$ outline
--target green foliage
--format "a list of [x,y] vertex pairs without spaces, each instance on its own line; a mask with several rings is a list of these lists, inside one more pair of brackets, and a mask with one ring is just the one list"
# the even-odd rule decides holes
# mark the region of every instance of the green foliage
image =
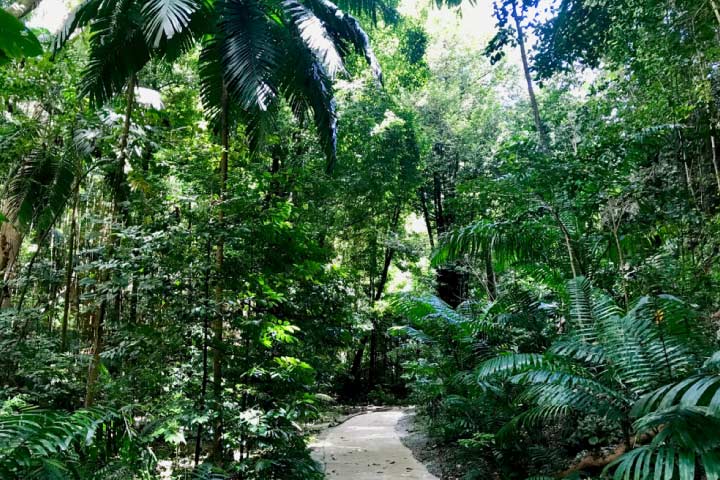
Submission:
[[42,46],[34,33],[8,12],[0,9],[0,65],[7,63],[13,59],[19,59],[41,55],[43,51]]
[[[138,442],[137,433],[131,429],[132,419],[128,418],[128,412],[97,408],[78,410],[70,414],[58,411],[44,411],[33,408],[23,407],[6,402],[0,420],[0,472],[9,478],[112,478],[116,475],[123,476],[147,473],[152,465],[152,456]],[[116,440],[122,445],[117,459],[108,460],[103,454],[101,443],[96,442],[96,438],[112,430],[116,436]],[[104,457],[104,461],[96,473],[88,469],[89,465],[80,461],[83,455],[99,460]]]
[[[0,10],[0,388],[0,476],[11,478],[243,478],[249,480],[323,478],[307,449],[308,427],[327,404],[339,401],[415,404],[433,439],[465,478],[568,478],[667,479],[716,478],[720,475],[718,311],[720,233],[718,1],[664,0],[576,1],[500,0],[479,5],[440,1],[414,5],[378,1],[88,0],[79,4],[55,39],[53,59],[40,55],[46,38]],[[542,82],[530,102],[524,68],[510,52],[523,41],[530,72]],[[491,5],[497,26],[493,32],[479,32],[473,14]]]

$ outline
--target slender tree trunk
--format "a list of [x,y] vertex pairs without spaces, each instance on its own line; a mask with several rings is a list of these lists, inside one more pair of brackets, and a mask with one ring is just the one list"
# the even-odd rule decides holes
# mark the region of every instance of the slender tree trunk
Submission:
[[61,351],[67,350],[67,334],[70,306],[72,280],[74,268],[74,260],[75,246],[78,227],[77,218],[77,214],[79,203],[79,188],[76,188],[74,193],[73,208],[71,216],[70,235],[68,242],[68,246],[66,260],[65,283],[63,314],[61,329]]
[[[389,277],[389,271],[395,252],[394,248],[388,246],[385,250],[383,266],[377,285],[372,289],[371,296],[372,303],[376,303],[382,298],[387,281]],[[375,385],[377,377],[377,362],[378,336],[378,323],[373,318],[372,325],[372,330],[370,333],[370,362],[368,380],[369,387],[371,388]],[[399,225],[401,202],[399,201],[394,211],[389,232],[392,235],[397,232]],[[364,349],[364,345],[360,348]]]
[[710,0],[710,4],[712,8],[719,25],[720,25],[720,9],[718,6],[717,2],[714,0]]
[[[216,267],[217,275],[216,294],[217,310],[212,327],[214,340],[213,357],[213,386],[214,400],[218,409],[214,432],[213,445],[213,456],[218,460],[222,459],[223,453],[222,437],[223,431],[222,406],[222,354],[223,332],[223,315],[222,300],[223,292],[222,281],[224,261],[224,232],[221,232],[217,243],[216,256]],[[222,150],[219,168],[220,179],[219,184],[219,198],[218,221],[219,228],[222,230],[224,219],[223,203],[225,199],[228,175],[229,137],[229,101],[227,87],[223,84],[221,112],[221,138]]]
[[374,318],[372,321],[372,329],[370,337],[370,347],[369,358],[370,362],[368,376],[368,384],[369,390],[372,390],[377,382],[377,360],[378,338],[378,327],[377,323]]
[[435,173],[433,177],[434,192],[435,214],[435,220],[437,231],[439,236],[446,231],[446,227],[445,222],[443,205],[442,198],[442,183],[439,174]]
[[[127,86],[125,119],[119,145],[120,149],[114,174],[113,197],[113,207],[111,215],[108,256],[112,257],[116,244],[116,238],[113,234],[112,227],[116,219],[120,217],[120,190],[124,182],[124,170],[126,158],[126,151],[128,143],[133,110],[136,79],[134,72],[129,78]],[[85,404],[86,408],[92,406],[95,398],[100,361],[103,345],[102,337],[107,307],[107,299],[103,299],[100,306],[100,311],[95,317],[93,329],[94,339],[92,356],[88,372]],[[119,310],[119,300],[120,292],[117,291],[114,301],[114,307]]]
[[[377,287],[372,301],[376,302],[380,300],[382,296],[388,279],[389,271],[395,251],[395,249],[388,246],[385,251],[383,267]],[[394,211],[389,232],[392,235],[396,234],[398,230],[399,224],[401,205],[399,201]]]
[[539,137],[541,148],[545,154],[549,152],[549,141],[540,116],[540,112],[533,85],[526,48],[525,37],[523,30],[521,17],[517,11],[516,1],[512,1],[512,14],[517,30],[517,38],[520,50],[522,63],[534,120]]
[[362,361],[364,353],[369,337],[366,335],[361,341],[360,345],[355,354],[353,360],[351,370],[351,375],[355,384],[359,386],[361,381],[362,365]]
[[119,153],[114,175],[113,190],[113,215],[118,215],[119,211],[121,198],[120,193],[125,183],[125,175],[124,171],[127,157],[127,148],[129,140],[129,136],[132,120],[132,115],[135,102],[135,96],[136,76],[133,72],[129,78],[127,86],[126,99],[126,107],[122,133],[120,138]]
[[[453,307],[455,307],[463,301],[466,294],[466,283],[467,275],[452,265],[445,265],[436,270],[437,295],[444,301]],[[433,177],[435,212],[435,221],[438,237],[447,232],[450,228],[453,221],[453,217],[451,213],[446,213],[443,204],[443,199],[449,196],[448,192],[443,192],[443,182],[438,173],[435,173]]]
[[620,272],[622,280],[623,290],[624,304],[626,311],[629,304],[629,300],[627,288],[627,284],[624,273],[624,269],[625,263],[624,256],[621,245],[619,239],[618,232],[618,228],[613,228],[612,231],[614,239],[618,253],[618,260],[620,264]]
[[491,302],[497,298],[497,285],[496,276],[493,263],[492,253],[492,249],[489,247],[485,253],[485,267],[487,280],[487,285],[488,297]]
[[554,218],[563,235],[569,257],[569,261],[573,278],[577,278],[576,262],[570,234],[567,228],[556,210],[546,203],[545,205],[549,210]]
[[94,316],[92,328],[93,330],[93,337],[92,356],[88,371],[86,394],[84,405],[86,409],[93,405],[95,399],[100,362],[100,356],[102,349],[102,332],[106,310],[106,301],[102,300],[98,314]]
[[[0,227],[0,277],[3,283],[0,293],[0,308],[7,308],[10,306],[11,296],[10,289],[8,284],[12,278],[14,270],[19,254],[22,241],[22,236],[11,222],[5,220]],[[3,208],[2,211],[7,212],[8,209]]]
[[139,280],[137,276],[137,271],[133,276],[131,288],[130,300],[129,313],[129,324],[136,324],[138,320],[138,303],[139,295],[138,291],[139,287]]
[[[202,357],[202,374],[200,398],[198,407],[200,412],[204,414],[206,401],[208,378],[208,359],[209,323],[210,323],[208,309],[206,308],[203,317]],[[197,466],[200,458],[203,430],[203,424],[199,422],[197,430],[194,459],[195,466]],[[205,299],[206,307],[210,300],[210,272],[209,268],[206,272],[204,287]],[[207,260],[210,261],[211,244],[208,241],[207,248]]]
[[714,135],[710,137],[711,139],[712,160],[718,189],[718,194],[720,194],[720,169],[718,165],[717,154],[716,143]]
[[421,188],[418,193],[420,200],[421,207],[427,231],[429,242],[431,249],[435,249],[432,227],[430,215],[427,203],[426,193],[424,188]]

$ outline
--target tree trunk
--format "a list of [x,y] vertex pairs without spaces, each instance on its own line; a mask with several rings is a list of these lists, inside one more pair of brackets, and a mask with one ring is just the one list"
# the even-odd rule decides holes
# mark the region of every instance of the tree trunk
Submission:
[[117,215],[120,211],[120,203],[122,199],[121,193],[125,183],[125,167],[127,155],[127,147],[129,140],[129,134],[132,121],[132,115],[135,102],[135,96],[136,76],[133,72],[129,78],[127,86],[126,99],[126,107],[122,133],[120,138],[119,153],[115,169],[113,181],[113,215]]
[[[389,271],[395,251],[393,247],[387,246],[385,251],[383,268],[381,272],[380,278],[374,293],[373,302],[376,302],[380,300],[382,296],[388,279]],[[399,201],[394,211],[389,232],[392,235],[396,234],[399,226],[399,224],[401,205]]]
[[[216,266],[217,276],[216,293],[217,311],[212,325],[214,346],[213,351],[213,389],[215,405],[218,410],[214,431],[213,444],[213,456],[218,460],[222,459],[223,454],[222,435],[223,426],[222,415],[222,353],[223,331],[223,317],[222,298],[223,294],[222,281],[224,261],[224,233],[220,233],[217,244],[216,255]],[[221,107],[221,140],[222,150],[219,168],[220,179],[219,184],[219,198],[218,221],[219,228],[222,229],[224,221],[223,203],[225,199],[228,175],[229,137],[229,101],[227,87],[223,84]]]
[[88,371],[86,394],[84,405],[86,409],[93,405],[96,393],[100,362],[100,356],[102,349],[102,332],[106,310],[106,299],[101,302],[99,313],[94,316],[92,328],[94,340],[92,350],[92,356]]
[[434,173],[433,178],[434,193],[435,213],[435,220],[437,231],[439,236],[446,231],[445,219],[444,217],[442,197],[442,183],[440,177],[438,173]]
[[378,327],[377,323],[373,318],[372,325],[372,329],[370,337],[370,347],[369,358],[370,362],[368,374],[368,390],[372,390],[377,382],[377,360],[378,338]]
[[[198,407],[199,412],[203,413],[205,412],[208,378],[208,346],[209,320],[208,309],[206,308],[203,317],[202,357],[202,376],[200,397]],[[195,466],[197,466],[200,458],[203,432],[203,423],[198,423],[194,457]],[[205,275],[204,290],[205,297],[204,300],[206,307],[210,300],[210,271],[208,270]],[[210,262],[211,246],[210,241],[207,245],[207,261]]]
[[535,94],[530,70],[521,18],[517,11],[516,1],[512,1],[512,14],[517,30],[517,38],[520,50],[522,63],[534,120],[539,137],[540,142],[540,146],[544,153],[549,153],[549,141],[540,116],[539,108]]
[[73,208],[71,216],[70,235],[68,242],[66,261],[64,302],[61,329],[61,351],[67,350],[67,334],[70,306],[72,280],[74,268],[74,260],[75,246],[78,227],[77,220],[77,213],[79,202],[79,188],[76,188],[74,194]]
[[[22,236],[12,223],[5,221],[0,226],[0,272],[3,283],[0,295],[0,307],[7,308],[10,306],[11,295],[8,283],[12,278],[14,270],[19,254],[22,241]],[[7,212],[7,208],[2,210]]]
[[428,238],[431,249],[435,248],[434,241],[431,220],[429,210],[427,205],[427,201],[425,189],[421,188],[418,193],[419,195],[421,207],[428,235]]
[[550,211],[557,224],[561,231],[563,235],[569,257],[569,261],[573,278],[577,278],[576,262],[570,234],[561,218],[556,210],[547,203],[543,202],[545,207]]
[[626,311],[629,305],[629,300],[627,288],[627,284],[624,273],[624,267],[625,263],[624,256],[618,234],[617,228],[613,228],[612,231],[614,239],[618,253],[618,259],[620,266],[620,273],[622,280],[623,290],[624,304]]
[[714,0],[710,0],[710,4],[712,8],[719,25],[720,25],[720,10],[716,1]]
[[492,251],[489,247],[485,253],[485,266],[487,281],[487,287],[488,297],[491,302],[497,298],[497,285],[496,276],[493,263]]
[[[437,269],[436,274],[437,292],[439,297],[454,308],[464,300],[465,295],[467,275],[463,272],[459,271],[452,265],[445,265]],[[446,214],[443,204],[443,183],[438,173],[435,173],[433,178],[435,211],[436,225],[438,237],[449,230],[452,223],[453,217],[450,213]]]
[[4,10],[8,13],[19,19],[20,19],[26,16],[37,8],[41,2],[41,0],[17,0],[12,4]]
[[714,134],[711,138],[712,160],[716,179],[718,190],[718,194],[720,194],[720,169],[718,165],[717,154],[716,144]]
[[365,336],[361,341],[360,345],[354,356],[352,365],[351,370],[351,375],[355,384],[360,386],[361,379],[362,365],[362,361],[364,354],[365,348],[367,344],[368,340],[368,336]]

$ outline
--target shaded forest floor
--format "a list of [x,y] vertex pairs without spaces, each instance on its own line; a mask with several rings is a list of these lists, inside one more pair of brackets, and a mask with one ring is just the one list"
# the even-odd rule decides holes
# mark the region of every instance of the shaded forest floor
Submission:
[[[416,459],[425,465],[430,472],[441,480],[457,480],[468,478],[468,459],[463,456],[463,452],[459,451],[457,446],[438,441],[427,434],[425,428],[413,412],[409,411],[398,423],[396,427],[402,442],[413,454]],[[481,470],[477,467],[480,460],[476,459],[474,467],[477,478],[490,479],[494,477],[489,466]]]

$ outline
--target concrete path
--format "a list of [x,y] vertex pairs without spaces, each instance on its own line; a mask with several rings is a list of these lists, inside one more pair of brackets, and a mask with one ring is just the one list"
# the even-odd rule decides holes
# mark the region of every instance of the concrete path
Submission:
[[342,424],[327,431],[312,445],[313,457],[324,466],[326,478],[348,480],[397,480],[401,479],[420,480],[438,480],[435,476],[431,475],[424,466],[415,459],[410,451],[401,442],[395,426],[405,414],[400,410],[394,410],[371,412],[354,417]]

